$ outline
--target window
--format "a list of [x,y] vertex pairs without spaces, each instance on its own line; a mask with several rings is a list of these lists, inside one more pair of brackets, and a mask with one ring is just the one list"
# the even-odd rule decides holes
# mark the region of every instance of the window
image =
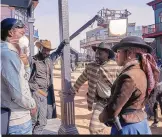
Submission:
[[159,15],[159,22],[162,23],[162,11]]
[[16,13],[15,15],[15,19],[18,19],[18,15]]
[[15,19],[19,19],[19,14],[15,9]]

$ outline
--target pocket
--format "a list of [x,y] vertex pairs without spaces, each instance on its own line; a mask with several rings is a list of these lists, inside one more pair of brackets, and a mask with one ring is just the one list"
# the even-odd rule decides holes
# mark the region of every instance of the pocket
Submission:
[[27,129],[32,127],[32,121],[30,119],[29,121],[23,124],[23,130]]
[[11,113],[10,109],[6,108],[1,108],[1,125],[3,122],[3,126],[1,126],[1,133],[4,135],[8,134],[8,130],[10,118],[10,113]]
[[46,99],[46,97],[40,94],[40,102],[44,102]]
[[33,97],[36,102],[37,106],[41,105],[40,104],[41,101],[42,103],[43,99],[42,95],[35,91],[34,93],[33,91]]
[[33,92],[32,93],[32,97],[36,100],[38,100],[39,96],[37,92],[35,91]]

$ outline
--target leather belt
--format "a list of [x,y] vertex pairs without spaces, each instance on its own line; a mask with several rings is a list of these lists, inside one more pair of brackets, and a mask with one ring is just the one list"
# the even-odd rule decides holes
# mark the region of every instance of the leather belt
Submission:
[[42,95],[46,97],[48,96],[48,93],[40,89],[37,91],[37,92]]
[[123,110],[122,110],[120,114],[127,114],[132,113],[136,111],[141,112],[144,110],[140,109],[125,109]]

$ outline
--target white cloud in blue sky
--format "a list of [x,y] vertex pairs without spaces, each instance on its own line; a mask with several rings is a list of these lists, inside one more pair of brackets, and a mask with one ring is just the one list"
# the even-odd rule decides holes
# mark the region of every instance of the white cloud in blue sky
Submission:
[[[68,0],[69,2],[69,33],[71,34],[74,32],[93,17],[96,15],[99,10],[103,8],[107,8],[117,10],[121,10],[128,9],[132,14],[129,18],[129,22],[136,22],[137,25],[146,25],[153,24],[154,22],[154,13],[152,7],[151,7],[145,4],[151,1],[149,0]],[[59,43],[59,30],[58,9],[58,0],[39,0],[39,3],[35,10],[35,25],[39,30],[39,32],[40,38],[45,39],[51,40],[53,47],[57,47]],[[85,38],[85,32],[88,30],[93,29],[89,27],[89,28],[84,31],[78,36],[73,40],[70,43],[72,47],[79,51],[80,49],[80,40]]]

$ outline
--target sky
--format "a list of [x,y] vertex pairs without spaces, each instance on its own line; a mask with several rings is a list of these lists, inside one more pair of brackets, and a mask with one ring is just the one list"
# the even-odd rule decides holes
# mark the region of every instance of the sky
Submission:
[[[103,8],[106,8],[114,10],[123,10],[127,9],[131,14],[128,18],[128,23],[132,23],[136,22],[136,25],[147,25],[154,24],[154,12],[152,8],[146,4],[152,0],[68,0],[69,12],[69,32],[70,36],[73,33],[88,21],[94,17],[97,13],[97,12]],[[58,6],[58,0],[39,0],[39,3],[36,8],[34,14],[35,18],[35,22],[34,24],[37,29],[38,29],[39,33],[40,39],[47,39],[51,41],[53,48],[58,46],[60,42],[59,33],[59,27]],[[77,50],[78,51],[80,51],[80,40],[81,40],[85,39],[86,35],[86,31],[88,31],[95,28],[96,27],[95,23],[93,26],[89,27],[80,34],[70,42],[70,46]]]

